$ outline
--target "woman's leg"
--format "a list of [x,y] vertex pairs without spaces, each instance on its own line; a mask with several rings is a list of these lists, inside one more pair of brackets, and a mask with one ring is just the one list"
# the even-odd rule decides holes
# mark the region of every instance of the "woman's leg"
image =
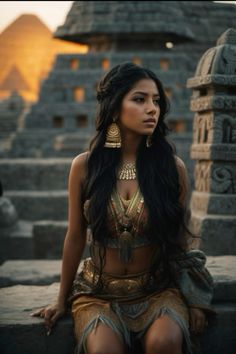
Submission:
[[182,331],[179,325],[167,315],[163,315],[155,320],[149,328],[143,337],[143,342],[145,354],[182,354],[182,346],[183,336]]
[[87,353],[90,354],[125,354],[125,346],[121,339],[111,328],[104,324],[100,323],[96,328],[91,331],[88,335],[86,343]]

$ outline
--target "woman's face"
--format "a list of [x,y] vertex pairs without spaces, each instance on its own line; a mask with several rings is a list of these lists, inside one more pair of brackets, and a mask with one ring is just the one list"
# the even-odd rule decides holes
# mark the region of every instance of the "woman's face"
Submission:
[[148,135],[152,134],[155,129],[157,125],[160,113],[159,101],[160,99],[158,89],[155,82],[151,79],[140,79],[133,87],[124,97],[122,101],[120,113],[118,123],[122,132],[132,132],[138,134],[144,135]]

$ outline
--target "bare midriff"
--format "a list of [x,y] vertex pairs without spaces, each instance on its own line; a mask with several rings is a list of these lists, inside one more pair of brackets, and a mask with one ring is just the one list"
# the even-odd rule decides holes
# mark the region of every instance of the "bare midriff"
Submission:
[[[106,248],[105,260],[105,264],[103,268],[103,272],[118,275],[130,275],[143,272],[148,270],[150,266],[152,257],[154,250],[153,245],[149,245],[147,246],[137,247],[132,250],[132,258],[130,262],[126,263],[122,262],[119,258],[119,249],[115,248]],[[99,246],[94,246],[93,262],[99,269],[100,265],[99,250]]]

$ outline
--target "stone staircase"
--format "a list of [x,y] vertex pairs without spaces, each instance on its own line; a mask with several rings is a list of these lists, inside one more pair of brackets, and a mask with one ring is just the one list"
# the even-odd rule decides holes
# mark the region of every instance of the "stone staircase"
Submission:
[[[4,190],[4,196],[10,199],[16,208],[19,219],[18,224],[8,230],[1,230],[0,245],[0,259],[3,263],[0,267],[0,304],[1,309],[0,332],[0,346],[2,354],[34,354],[43,353],[72,354],[74,346],[73,327],[72,320],[69,314],[59,321],[55,327],[50,337],[46,336],[46,332],[41,319],[29,317],[30,312],[34,309],[46,305],[55,299],[59,288],[62,248],[67,226],[68,191],[66,187],[72,158],[58,158],[38,159],[28,158],[26,159],[2,159],[0,163],[1,179]],[[215,279],[215,286],[214,305],[218,312],[218,316],[209,326],[200,338],[201,348],[197,354],[234,354],[236,345],[236,273],[235,275],[236,257],[230,256],[208,256],[208,267]],[[89,256],[86,248],[83,258]],[[134,354],[139,354],[138,348],[134,348]]]
[[[9,198],[15,207],[18,215],[19,221],[17,227],[13,230],[9,230],[9,234],[0,239],[1,245],[4,255],[4,260],[9,259],[35,259],[39,258],[44,259],[55,259],[61,257],[63,243],[67,228],[68,193],[67,186],[69,171],[72,159],[55,158],[47,159],[35,159],[2,159],[0,162],[1,180],[3,187],[5,197]],[[19,243],[19,247],[15,246]]]
[[[60,272],[61,264],[61,260],[49,260],[17,261],[7,261],[0,268],[0,296],[1,300],[0,307],[1,314],[0,325],[0,346],[2,354],[37,354],[41,353],[46,354],[73,354],[75,343],[73,336],[73,326],[72,319],[69,313],[63,318],[59,320],[53,329],[50,336],[46,336],[46,330],[43,324],[43,320],[39,318],[31,317],[30,313],[34,310],[50,303],[55,300],[59,289]],[[217,312],[216,318],[212,320],[203,335],[199,336],[201,346],[196,352],[196,354],[235,354],[236,339],[235,335],[236,331],[236,256],[225,256],[211,257],[209,256],[207,260],[207,267],[213,276],[215,283],[214,299],[213,304]],[[140,353],[136,347],[133,354]]]

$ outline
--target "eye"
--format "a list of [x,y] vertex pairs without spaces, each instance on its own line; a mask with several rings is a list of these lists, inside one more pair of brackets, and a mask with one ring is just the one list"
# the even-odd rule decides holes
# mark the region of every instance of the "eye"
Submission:
[[159,105],[160,103],[160,98],[158,98],[154,100],[153,101],[155,105]]
[[144,98],[142,97],[135,97],[134,100],[136,102],[140,102],[138,103],[144,102]]

